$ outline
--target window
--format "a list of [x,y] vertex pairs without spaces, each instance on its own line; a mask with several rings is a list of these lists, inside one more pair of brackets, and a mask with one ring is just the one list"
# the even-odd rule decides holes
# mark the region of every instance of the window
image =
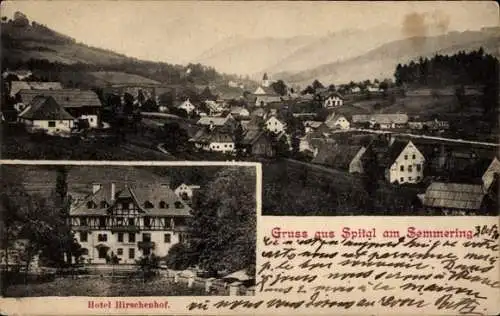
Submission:
[[416,179],[418,181],[422,178],[419,176],[417,176]]
[[105,201],[101,201],[100,204],[100,208],[107,208],[108,207],[108,203]]
[[164,228],[169,228],[170,226],[170,219],[166,217],[164,219]]
[[134,218],[129,218],[128,221],[128,225],[130,226],[134,226],[135,225],[135,221]]
[[150,242],[151,240],[151,234],[149,233],[143,233],[142,236],[142,241],[145,242]]
[[404,155],[404,159],[407,160],[408,159],[408,155]]
[[151,226],[151,221],[150,217],[144,217],[144,226],[149,227]]
[[412,156],[413,161],[414,160],[416,159],[416,155],[414,153]]
[[106,242],[107,240],[107,234],[98,234],[98,241],[101,242]]
[[90,118],[90,122],[93,122],[95,120],[92,118]]
[[413,168],[412,169],[412,165],[408,165],[408,172],[412,172]]
[[123,233],[118,233],[118,242],[123,242],[123,237],[124,237]]
[[163,209],[167,208],[166,205],[166,203],[164,201],[160,201],[159,206],[162,210]]
[[129,236],[128,241],[131,243],[135,242],[136,238],[135,233],[129,233]]
[[166,243],[170,243],[171,241],[171,234],[164,234],[164,242]]
[[129,259],[134,259],[135,257],[135,249],[133,248],[129,248]]
[[91,201],[88,201],[87,203],[87,207],[88,209],[92,209],[96,207],[96,206],[95,202]]
[[404,177],[401,177],[400,179],[400,183],[403,183],[404,181]]
[[85,217],[81,217],[80,220],[80,226],[87,226],[87,218]]
[[80,242],[87,242],[88,238],[88,233],[86,232],[80,232]]
[[104,217],[100,217],[99,220],[99,227],[102,228],[106,226],[106,218]]
[[409,177],[408,180],[411,181],[412,181],[412,177]]
[[117,251],[117,255],[119,256],[123,255],[123,248],[118,248]]
[[149,201],[146,201],[144,204],[144,208],[148,209],[153,208],[153,204]]
[[179,201],[176,201],[175,203],[175,207],[178,208],[183,208],[183,204]]
[[48,127],[55,127],[56,126],[56,122],[54,121],[49,121],[48,123]]
[[417,164],[416,166],[416,170],[420,172],[421,170],[421,164]]
[[400,167],[400,171],[404,171],[404,165],[401,165]]

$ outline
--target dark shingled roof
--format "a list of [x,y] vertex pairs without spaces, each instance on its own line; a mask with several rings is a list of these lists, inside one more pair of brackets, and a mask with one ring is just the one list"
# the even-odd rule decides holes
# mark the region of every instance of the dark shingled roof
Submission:
[[[70,211],[70,216],[83,215],[108,216],[110,212],[117,200],[124,198],[131,198],[135,204],[139,207],[140,211],[143,215],[160,216],[174,216],[185,217],[190,216],[190,212],[191,208],[180,199],[167,185],[162,185],[157,183],[143,186],[137,186],[134,184],[121,187],[117,187],[114,200],[111,199],[111,184],[102,186],[96,193],[90,194],[85,198],[74,203]],[[89,209],[86,205],[89,201],[93,201],[98,207]],[[159,205],[162,201],[166,203],[166,207],[161,209]],[[146,207],[146,202],[150,202],[152,207]],[[104,200],[107,205],[100,205]]]
[[439,182],[434,182],[427,188],[424,199],[423,205],[428,207],[449,208],[467,210],[476,210],[480,209],[485,193],[481,184],[476,184],[447,183]]
[[208,143],[217,142],[221,143],[234,142],[234,140],[231,134],[224,131],[218,128],[214,128],[211,132],[206,128],[202,128],[196,133],[194,137],[189,140],[189,141],[199,143]]
[[349,170],[349,165],[356,155],[363,147],[358,145],[347,145],[332,143],[323,143],[319,148],[317,156],[311,161],[314,163],[331,166],[336,169],[345,170]]
[[74,120],[73,116],[72,116],[53,98],[49,96],[49,97],[38,96],[33,99],[29,105],[19,116],[21,118],[31,120]]
[[54,98],[57,102],[65,108],[92,107],[101,107],[102,105],[96,93],[92,91],[88,90],[69,89],[51,90],[26,90],[24,89],[19,91],[19,95],[23,103],[28,104],[37,96],[50,96]]

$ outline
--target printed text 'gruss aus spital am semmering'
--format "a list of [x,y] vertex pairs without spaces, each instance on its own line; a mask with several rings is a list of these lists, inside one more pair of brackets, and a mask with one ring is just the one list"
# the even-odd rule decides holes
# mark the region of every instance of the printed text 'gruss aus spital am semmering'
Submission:
[[306,230],[291,230],[280,227],[274,227],[271,232],[271,237],[284,239],[289,238],[303,238],[301,239],[316,238],[326,239],[335,238],[352,239],[381,237],[386,238],[398,238],[404,236],[408,238],[448,238],[457,239],[455,238],[472,239],[474,236],[474,230],[460,229],[456,228],[443,230],[423,229],[412,226],[409,226],[403,235],[399,230],[388,230],[378,231],[377,228],[362,228],[342,227],[339,231],[331,230],[326,230],[310,232]]
[[[295,310],[306,313],[314,313],[314,309],[330,309],[336,313],[351,312],[360,314],[377,312],[394,313],[462,314],[487,315],[497,312],[500,287],[498,262],[499,258],[498,229],[496,225],[466,229],[450,229],[436,224],[428,229],[405,228],[405,233],[384,238],[384,230],[377,231],[370,237],[361,237],[363,233],[356,229],[343,230],[342,226],[338,233],[328,230],[311,232],[304,230],[274,228],[269,224],[266,232],[260,241],[259,262],[257,269],[256,297],[249,299],[208,299],[192,302],[187,306],[189,310],[224,310],[239,311],[264,309],[283,310]],[[353,232],[359,234],[352,239]]]

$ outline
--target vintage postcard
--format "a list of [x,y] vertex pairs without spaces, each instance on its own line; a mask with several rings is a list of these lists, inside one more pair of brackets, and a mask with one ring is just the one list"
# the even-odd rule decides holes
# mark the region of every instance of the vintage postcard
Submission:
[[104,0],[50,1],[11,0],[0,3],[1,18],[0,205],[0,314],[68,315],[136,314],[159,315],[375,314],[490,315],[500,313],[499,184],[500,11],[494,1],[381,1],[108,1]]

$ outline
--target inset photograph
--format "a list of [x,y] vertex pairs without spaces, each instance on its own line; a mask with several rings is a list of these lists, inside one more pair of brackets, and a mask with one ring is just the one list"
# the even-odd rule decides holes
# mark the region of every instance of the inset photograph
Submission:
[[2,297],[62,296],[97,296],[108,297],[129,296],[254,295],[256,227],[256,166],[164,166],[44,165],[1,165],[1,241],[0,260],[2,276]]

